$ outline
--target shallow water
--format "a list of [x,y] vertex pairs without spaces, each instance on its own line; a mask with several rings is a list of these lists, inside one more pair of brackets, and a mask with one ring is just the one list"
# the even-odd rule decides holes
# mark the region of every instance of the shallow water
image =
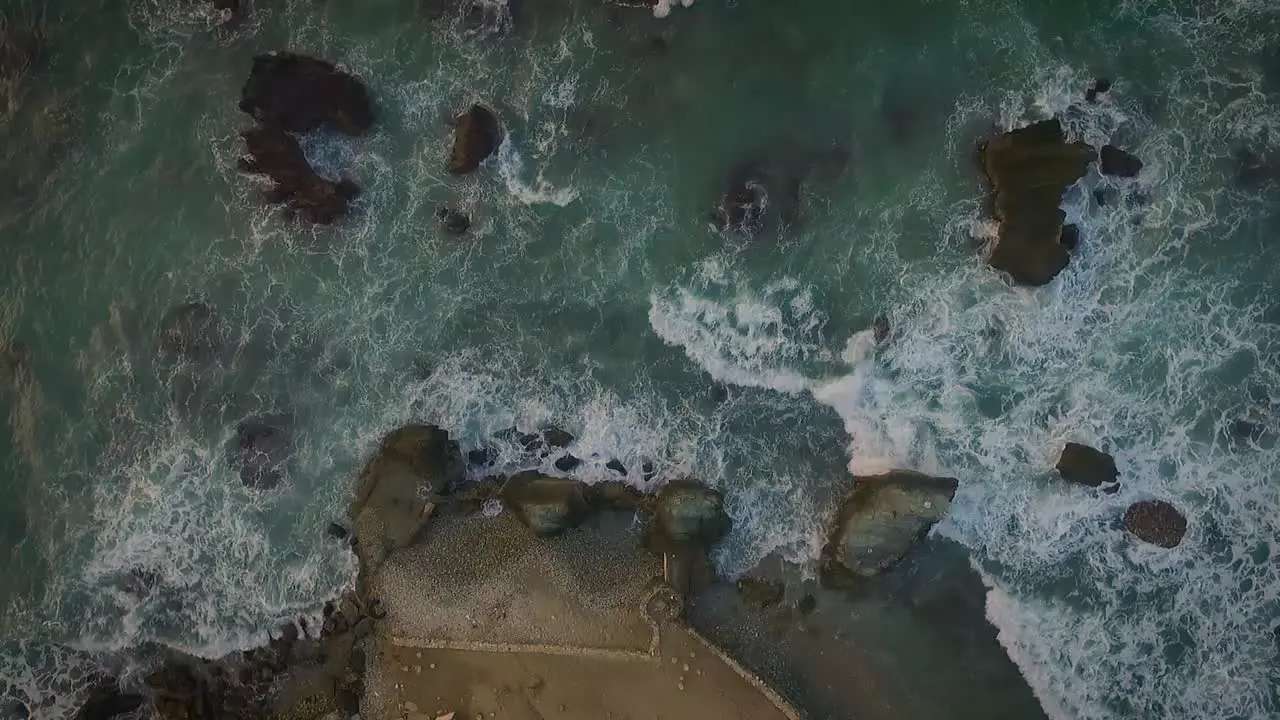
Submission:
[[[855,3],[700,2],[659,22],[642,9],[524,0],[509,32],[476,36],[453,17],[431,19],[412,0],[256,2],[246,25],[215,30],[200,6],[177,1],[6,3],[7,18],[43,27],[46,51],[21,82],[4,119],[0,344],[25,348],[26,367],[0,393],[12,432],[0,435],[1,543],[13,569],[0,591],[0,621],[12,643],[0,689],[57,718],[74,699],[73,657],[158,640],[209,655],[253,643],[279,621],[309,611],[352,577],[353,559],[322,533],[343,512],[351,473],[382,432],[411,419],[439,423],[472,449],[503,428],[554,423],[576,434],[584,479],[610,477],[604,461],[618,457],[639,486],[691,473],[727,490],[736,527],[717,562],[732,577],[772,552],[808,565],[849,474],[902,465],[961,479],[953,514],[937,531],[968,548],[989,587],[987,616],[1052,717],[1266,717],[1280,712],[1274,627],[1280,617],[1277,466],[1277,189],[1239,184],[1235,152],[1276,144],[1280,14],[1265,2],[903,2],[884,7]],[[294,228],[258,200],[256,183],[234,171],[246,118],[234,106],[253,54],[284,46],[333,60],[361,77],[376,95],[380,122],[368,138],[313,137],[306,150],[324,172],[352,176],[365,190],[352,217],[333,229]],[[1076,138],[1130,148],[1147,163],[1136,182],[1088,176],[1063,201],[1083,243],[1064,275],[1042,290],[1014,289],[981,262],[983,198],[972,143],[991,127],[1010,128],[1053,112]],[[765,149],[785,158],[834,147],[851,158],[811,172],[792,228],[742,244],[706,227],[728,170]],[[263,413],[289,413],[299,446],[285,483],[269,493],[244,488],[223,458],[237,422]],[[169,308],[195,298],[216,306],[230,340],[221,364],[175,369],[156,353],[156,328]],[[448,117],[473,100],[496,107],[509,134],[499,156],[470,178],[447,177]],[[1136,545],[1117,525],[1124,506],[1143,497],[1168,498],[1189,514],[1188,538],[1172,552]],[[1049,473],[1063,441],[1091,442],[1115,454],[1123,476],[1116,496],[1064,486]],[[449,238],[431,215],[444,204],[473,213],[474,238]],[[891,344],[873,350],[866,328],[882,312],[895,326]],[[1115,89],[1096,106],[1081,101],[1095,73],[1116,79]],[[1244,418],[1261,428],[1254,441],[1231,440],[1230,425]],[[516,447],[501,446],[500,469],[517,461]],[[128,593],[131,572],[155,587]]]

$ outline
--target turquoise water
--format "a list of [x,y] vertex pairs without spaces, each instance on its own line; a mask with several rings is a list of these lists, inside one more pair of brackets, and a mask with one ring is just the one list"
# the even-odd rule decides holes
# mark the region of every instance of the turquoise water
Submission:
[[[904,465],[961,479],[953,514],[937,531],[967,547],[989,588],[987,612],[1003,644],[1053,718],[1261,718],[1280,714],[1275,626],[1280,619],[1277,534],[1279,271],[1275,188],[1238,184],[1236,151],[1280,144],[1278,108],[1280,13],[1265,2],[929,2],[877,3],[699,2],[657,21],[645,9],[523,0],[507,33],[471,34],[451,17],[432,20],[411,0],[256,1],[246,24],[227,31],[195,2],[5,3],[7,22],[42,27],[46,52],[4,91],[0,345],[24,349],[0,396],[11,431],[0,435],[0,544],[11,568],[0,590],[0,622],[10,643],[0,689],[56,718],[74,701],[75,671],[94,655],[157,640],[209,655],[256,642],[276,622],[308,612],[351,578],[353,559],[322,530],[343,515],[351,474],[381,433],[412,418],[441,424],[472,449],[500,429],[554,423],[576,434],[583,479],[609,478],[604,460],[619,457],[638,486],[692,474],[727,489],[737,526],[717,562],[732,577],[773,552],[808,567],[849,473]],[[247,118],[235,106],[253,54],[285,47],[328,58],[364,79],[378,101],[379,123],[367,138],[313,137],[305,148],[323,172],[352,176],[365,191],[347,223],[317,230],[289,226],[234,167]],[[1065,273],[1042,290],[1013,289],[981,262],[983,192],[972,153],[976,137],[1056,112],[1075,139],[1126,146],[1147,163],[1136,182],[1087,176],[1063,201],[1083,230],[1082,247]],[[837,147],[850,162],[809,175],[792,228],[744,243],[712,232],[707,221],[730,168],[765,149],[784,159]],[[266,413],[289,413],[299,448],[285,483],[269,493],[244,489],[223,455],[237,422]],[[222,364],[175,369],[156,353],[156,328],[170,307],[197,298],[216,307],[229,341]],[[496,108],[509,134],[500,154],[473,177],[447,176],[448,117],[475,100]],[[1191,518],[1187,539],[1174,551],[1136,545],[1117,526],[1123,507],[1146,496],[1175,501]],[[1095,443],[1117,456],[1123,489],[1111,496],[1064,486],[1049,473],[1065,440]],[[432,216],[444,204],[473,214],[472,237],[447,237]],[[1115,90],[1096,106],[1080,102],[1095,73],[1116,79]],[[893,342],[873,351],[867,327],[881,313],[895,325]],[[1258,425],[1253,442],[1228,438],[1237,419]],[[141,570],[154,582],[149,595],[125,590]],[[501,446],[500,470],[518,462],[516,448]]]

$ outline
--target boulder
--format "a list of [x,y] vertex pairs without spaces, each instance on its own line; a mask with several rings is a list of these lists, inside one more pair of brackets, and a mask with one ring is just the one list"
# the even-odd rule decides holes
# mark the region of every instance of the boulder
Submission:
[[561,472],[570,472],[579,466],[582,460],[571,454],[565,454],[555,460],[554,467]]
[[1074,224],[1067,224],[1062,228],[1059,240],[1062,246],[1069,251],[1073,251],[1078,247],[1079,243],[1080,231],[1078,226]]
[[1100,157],[1101,172],[1105,175],[1129,178],[1137,177],[1143,167],[1143,162],[1135,156],[1108,143],[1101,148]]
[[593,507],[610,510],[629,511],[636,510],[640,505],[644,496],[635,488],[623,482],[615,481],[604,481],[588,486],[587,491],[589,501]]
[[273,52],[255,57],[249,77],[242,89],[239,108],[265,125],[292,133],[308,133],[326,124],[347,135],[359,135],[372,127],[374,120],[373,107],[368,91],[357,78],[339,70],[332,64],[323,60],[288,52]]
[[353,530],[357,555],[361,562],[361,581],[365,582],[392,550],[407,546],[424,527],[440,495],[451,491],[464,479],[465,465],[457,444],[447,432],[435,426],[414,424],[399,428],[386,435],[360,474],[352,507]]
[[1065,445],[1057,463],[1056,468],[1064,479],[1070,482],[1092,487],[1098,487],[1102,485],[1117,482],[1119,474],[1114,460],[1111,455],[1086,445],[1070,442]]
[[267,176],[274,185],[263,194],[268,202],[284,205],[287,218],[299,216],[312,223],[326,225],[345,215],[351,201],[359,195],[359,188],[351,181],[344,178],[335,182],[318,175],[306,158],[296,138],[277,127],[259,126],[241,133],[246,145],[247,155],[238,161],[240,171]]
[[451,235],[459,236],[464,234],[470,229],[471,221],[468,215],[460,211],[449,208],[440,208],[435,211],[435,216],[444,230]]
[[486,107],[475,104],[458,116],[453,120],[454,137],[447,170],[452,174],[465,174],[475,171],[484,160],[496,152],[502,141],[502,130],[496,115]]
[[587,501],[585,486],[576,480],[552,477],[530,471],[517,474],[509,478],[502,488],[501,497],[504,506],[539,537],[550,537],[580,525],[590,513],[590,507]]
[[883,572],[898,563],[930,528],[945,517],[958,486],[957,479],[934,477],[911,471],[894,471],[883,475],[855,477],[853,490],[841,505],[822,555],[823,578],[835,585],[849,576],[871,577]]
[[1095,154],[1091,147],[1082,143],[1067,143],[1059,122],[1054,118],[984,140],[980,143],[979,152],[984,172],[993,189],[993,212],[999,226],[997,241],[988,259],[990,265],[1009,274],[1017,284],[1037,286],[1047,284],[1068,265],[1069,251],[1061,242],[1064,214],[1060,206],[1064,190],[1084,175]]
[[222,327],[219,315],[213,306],[198,301],[184,303],[173,308],[162,319],[159,331],[159,345],[162,355],[170,361],[204,362],[216,358],[222,343]]
[[669,552],[674,548],[686,546],[709,546],[717,542],[727,534],[731,527],[731,521],[724,509],[723,494],[695,480],[677,479],[664,485],[653,501],[652,516],[646,529],[646,544],[658,552]]
[[610,471],[623,476],[627,475],[627,469],[623,463],[615,458],[607,462],[605,466]]
[[1180,544],[1187,529],[1187,521],[1184,515],[1170,503],[1159,500],[1146,500],[1133,503],[1126,510],[1123,516],[1124,527],[1136,537],[1148,543],[1164,548],[1173,548]]
[[268,415],[254,418],[238,423],[233,438],[228,441],[226,452],[228,466],[238,471],[241,482],[247,487],[258,489],[270,489],[276,487],[286,474],[286,467],[294,452],[289,418],[281,415]]
[[551,426],[539,430],[542,439],[547,446],[555,448],[566,448],[574,442],[575,438],[572,434],[557,427]]
[[882,315],[874,317],[872,326],[874,342],[878,345],[884,343],[889,337],[891,333],[891,327],[890,322],[887,317]]

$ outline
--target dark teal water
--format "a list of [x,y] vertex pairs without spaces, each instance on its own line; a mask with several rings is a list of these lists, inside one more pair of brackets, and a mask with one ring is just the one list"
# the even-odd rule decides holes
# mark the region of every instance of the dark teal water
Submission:
[[[1067,718],[1261,718],[1280,714],[1273,629],[1280,615],[1277,563],[1277,299],[1276,188],[1239,181],[1237,151],[1279,144],[1278,11],[1264,2],[903,2],[888,4],[702,0],[665,18],[603,3],[523,1],[509,33],[469,36],[453,18],[430,20],[412,0],[258,1],[239,30],[213,28],[201,6],[176,0],[5,4],[8,27],[40,26],[46,52],[5,88],[0,225],[0,345],[24,347],[25,364],[0,393],[11,431],[0,436],[0,544],[10,568],[0,590],[0,622],[11,641],[0,689],[55,718],[71,701],[79,655],[160,640],[209,655],[253,643],[278,621],[309,611],[352,577],[352,558],[322,537],[325,522],[342,514],[351,473],[381,433],[412,418],[442,424],[471,449],[501,428],[554,422],[577,435],[584,479],[609,478],[604,459],[619,457],[638,486],[693,474],[727,490],[737,527],[717,561],[731,577],[773,552],[807,567],[849,473],[900,465],[959,477],[962,488],[941,533],[967,547],[989,588],[987,615],[1050,715]],[[316,137],[306,148],[321,169],[354,177],[366,193],[343,226],[315,231],[288,226],[234,167],[246,118],[235,106],[253,54],[284,47],[329,58],[363,78],[378,99],[379,125],[368,138]],[[1147,163],[1136,182],[1088,176],[1063,200],[1084,241],[1069,269],[1046,289],[1013,289],[981,261],[983,192],[972,156],[976,137],[1055,113],[1078,140],[1124,145]],[[845,148],[851,161],[804,184],[793,231],[742,244],[706,226],[727,170],[763,149]],[[292,414],[300,449],[287,482],[270,493],[244,489],[223,458],[237,421],[271,411]],[[156,329],[168,308],[193,298],[215,305],[232,338],[229,361],[198,373],[165,365],[155,351]],[[472,178],[447,176],[448,117],[474,100],[497,108],[510,135],[499,156]],[[1185,542],[1172,552],[1136,545],[1117,525],[1124,506],[1146,496],[1177,502],[1192,522]],[[1121,493],[1106,497],[1060,484],[1049,472],[1067,439],[1109,448],[1123,472]],[[431,214],[446,203],[473,213],[474,238],[444,236]],[[873,351],[866,328],[882,312],[896,327],[892,345]],[[1116,79],[1115,90],[1096,106],[1080,102],[1095,73]],[[142,600],[122,589],[136,570],[154,574],[158,588]],[[1227,439],[1236,420],[1256,423],[1255,442]],[[516,447],[502,447],[501,469],[517,461]],[[653,36],[665,38],[667,53],[649,57]]]

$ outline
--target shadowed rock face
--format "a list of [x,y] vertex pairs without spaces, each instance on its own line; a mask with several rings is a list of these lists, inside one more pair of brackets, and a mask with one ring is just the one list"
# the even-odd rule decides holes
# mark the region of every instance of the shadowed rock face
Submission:
[[1123,524],[1130,533],[1144,541],[1163,548],[1173,548],[1179,545],[1186,532],[1188,524],[1185,516],[1170,503],[1158,500],[1145,500],[1131,504],[1123,516]]
[[851,575],[870,577],[887,570],[905,557],[912,547],[935,524],[946,516],[958,485],[956,479],[933,477],[910,471],[896,471],[881,475],[855,478],[853,490],[841,507],[822,556],[824,580],[831,584],[842,584],[851,579]]
[[480,105],[473,105],[454,119],[454,138],[447,170],[452,174],[466,174],[477,170],[481,162],[496,152],[502,141],[502,130],[496,115],[490,110]]
[[170,361],[204,362],[215,358],[221,346],[222,338],[222,326],[217,312],[212,306],[202,302],[188,302],[175,307],[167,313],[161,323],[159,334],[159,343],[162,354]]
[[373,106],[366,88],[357,78],[339,70],[329,62],[288,52],[276,52],[255,57],[250,75],[242,90],[240,109],[264,124],[294,133],[307,133],[328,124],[344,134],[357,135],[370,129],[374,121]]
[[263,194],[270,203],[284,204],[286,217],[300,216],[307,221],[318,224],[330,224],[346,213],[350,203],[359,193],[358,187],[349,180],[331,181],[317,174],[305,156],[297,140],[291,135],[276,127],[259,126],[242,133],[248,156],[239,160],[240,171],[268,176],[275,185]]
[[1083,176],[1095,156],[1093,149],[1082,143],[1067,143],[1059,122],[1051,119],[984,140],[979,148],[983,169],[994,191],[994,217],[1000,224],[997,242],[988,260],[990,265],[1011,275],[1017,284],[1037,286],[1047,284],[1069,263],[1069,250],[1062,242],[1064,214],[1059,207],[1064,190]]

